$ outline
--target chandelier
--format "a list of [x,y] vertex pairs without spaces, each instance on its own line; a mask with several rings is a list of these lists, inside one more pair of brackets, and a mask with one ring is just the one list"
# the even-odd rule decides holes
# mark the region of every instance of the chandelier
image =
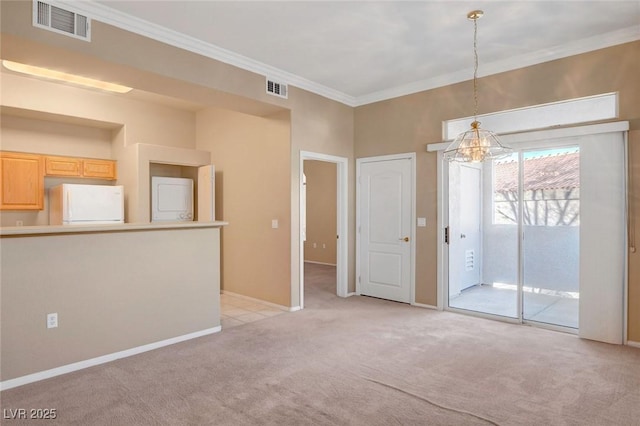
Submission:
[[450,161],[463,162],[482,162],[486,160],[491,160],[503,158],[509,156],[512,152],[511,148],[500,143],[496,134],[488,130],[480,129],[480,123],[477,119],[478,111],[477,78],[478,63],[477,44],[477,20],[483,16],[484,12],[480,9],[467,13],[467,19],[474,21],[474,69],[473,84],[474,106],[474,120],[471,124],[471,129],[459,134],[444,152],[444,158]]

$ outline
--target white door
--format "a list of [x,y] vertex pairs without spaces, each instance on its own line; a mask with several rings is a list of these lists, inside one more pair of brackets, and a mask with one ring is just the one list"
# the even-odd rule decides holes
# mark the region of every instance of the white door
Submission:
[[446,164],[449,171],[448,191],[449,195],[449,289],[450,306],[454,306],[451,299],[460,295],[461,291],[474,285],[481,283],[481,266],[480,249],[482,240],[480,235],[481,219],[481,165],[461,164],[453,162]]
[[412,241],[413,193],[413,182],[414,156],[408,156],[400,159],[359,160],[359,224],[360,228],[359,243],[360,294],[407,303],[411,303]]
[[460,207],[460,228],[457,234],[452,235],[453,238],[458,238],[460,246],[460,261],[462,265],[460,272],[460,290],[470,287],[474,285],[480,284],[480,267],[481,263],[480,254],[481,194],[481,168],[464,165],[460,166],[460,178],[461,196],[459,201]]

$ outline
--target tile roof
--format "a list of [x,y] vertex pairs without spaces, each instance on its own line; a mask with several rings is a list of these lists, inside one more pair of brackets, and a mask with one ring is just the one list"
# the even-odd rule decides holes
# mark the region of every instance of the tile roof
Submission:
[[[546,156],[526,158],[524,160],[524,190],[580,188],[579,163],[579,152],[565,152]],[[518,190],[518,160],[508,160],[495,163],[495,170],[494,191],[499,192],[514,192]]]

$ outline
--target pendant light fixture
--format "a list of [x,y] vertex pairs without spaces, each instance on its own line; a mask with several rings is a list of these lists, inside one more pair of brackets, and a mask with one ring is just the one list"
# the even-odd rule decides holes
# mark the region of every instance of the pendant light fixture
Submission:
[[475,10],[467,14],[467,18],[473,21],[474,25],[474,69],[473,84],[474,106],[474,120],[471,124],[471,129],[459,134],[444,152],[444,158],[450,161],[463,162],[478,162],[503,158],[509,156],[512,152],[512,148],[502,145],[499,141],[497,137],[493,132],[480,128],[480,122],[477,121],[478,109],[477,80],[478,61],[477,46],[477,20],[483,16],[484,12],[481,10]]

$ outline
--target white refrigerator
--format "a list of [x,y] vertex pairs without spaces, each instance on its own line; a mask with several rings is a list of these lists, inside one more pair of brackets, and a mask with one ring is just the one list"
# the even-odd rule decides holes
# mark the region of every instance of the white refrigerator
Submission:
[[115,224],[124,223],[124,191],[123,186],[94,185],[78,184],[62,184],[49,188],[49,225]]

